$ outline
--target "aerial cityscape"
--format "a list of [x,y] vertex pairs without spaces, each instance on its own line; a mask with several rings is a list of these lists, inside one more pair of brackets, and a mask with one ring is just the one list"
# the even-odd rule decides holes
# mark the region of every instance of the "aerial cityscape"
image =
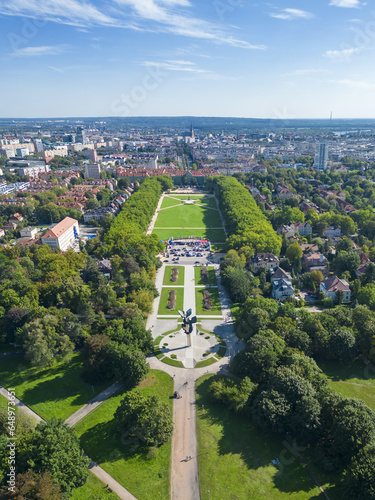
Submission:
[[0,500],[375,500],[375,117],[373,52],[375,12],[362,0],[320,0],[316,2],[252,3],[241,0],[67,0],[0,0],[2,77],[0,123]]

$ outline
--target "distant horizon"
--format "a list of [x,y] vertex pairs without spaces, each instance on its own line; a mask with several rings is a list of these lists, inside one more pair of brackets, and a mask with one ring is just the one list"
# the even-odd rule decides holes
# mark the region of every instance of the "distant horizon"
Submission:
[[329,122],[342,121],[375,121],[375,116],[367,118],[359,117],[326,118],[322,117],[318,118],[303,117],[299,118],[277,118],[265,117],[261,118],[253,116],[249,117],[244,116],[218,115],[217,116],[211,115],[138,115],[122,117],[122,116],[109,115],[105,116],[97,115],[81,115],[59,116],[35,116],[33,117],[19,116],[0,117],[0,121],[13,120],[26,120],[30,121],[35,120],[76,120],[99,119],[122,120],[153,119],[215,119],[224,120],[226,119],[241,120],[268,121],[281,122],[316,121],[325,121]]

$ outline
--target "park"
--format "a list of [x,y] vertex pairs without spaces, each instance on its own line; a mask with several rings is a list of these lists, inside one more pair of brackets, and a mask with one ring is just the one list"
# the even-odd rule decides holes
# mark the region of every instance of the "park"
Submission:
[[[30,414],[39,420],[57,417],[74,427],[83,450],[95,463],[87,483],[75,490],[72,496],[74,500],[101,498],[134,498],[140,500],[218,500],[224,498],[293,500],[324,499],[322,489],[334,500],[342,499],[342,491],[335,484],[337,478],[309,464],[309,471],[282,437],[257,428],[245,416],[233,413],[229,408],[212,401],[209,389],[211,382],[223,380],[230,389],[234,380],[227,368],[235,355],[244,349],[245,345],[236,335],[233,314],[237,309],[231,302],[221,281],[220,260],[224,254],[217,252],[211,258],[207,252],[201,257],[184,257],[174,263],[164,257],[154,279],[158,294],[154,299],[152,312],[148,314],[146,327],[152,334],[152,348],[146,357],[151,371],[134,387],[129,389],[115,379],[95,385],[82,379],[82,352],[75,352],[68,363],[56,361],[50,367],[36,368],[17,352],[3,353],[0,368],[0,383],[3,388],[14,387],[18,398],[30,410]],[[163,240],[209,239],[216,250],[222,250],[226,237],[226,230],[214,195],[168,193],[161,198],[150,232]],[[145,397],[157,397],[173,415],[174,430],[172,438],[159,446],[148,446],[118,437],[116,413],[124,397],[132,393],[139,393]],[[363,399],[370,407],[375,408],[373,393],[375,378],[363,376],[364,367],[356,364],[350,375],[336,363],[327,363],[320,366],[328,376],[330,386],[343,395]],[[189,309],[196,319],[188,342],[181,314]],[[3,390],[0,396],[0,409],[7,407]],[[302,454],[309,461],[311,450],[306,448]],[[181,398],[173,398],[175,391]],[[311,477],[318,478],[319,485]]]

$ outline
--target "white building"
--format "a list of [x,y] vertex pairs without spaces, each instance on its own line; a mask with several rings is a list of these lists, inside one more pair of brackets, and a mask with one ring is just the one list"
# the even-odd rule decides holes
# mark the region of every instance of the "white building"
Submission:
[[78,221],[69,217],[67,217],[55,225],[50,227],[46,234],[42,236],[41,240],[43,244],[47,244],[52,250],[59,249],[62,251],[66,251],[78,236],[79,232],[79,228]]
[[38,232],[38,229],[34,227],[30,227],[30,226],[20,230],[20,233],[21,237],[27,237],[34,240]]

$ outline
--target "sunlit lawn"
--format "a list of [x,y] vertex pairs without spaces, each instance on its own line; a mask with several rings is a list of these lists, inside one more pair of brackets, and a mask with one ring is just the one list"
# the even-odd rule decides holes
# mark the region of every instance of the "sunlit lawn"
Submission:
[[[208,397],[208,387],[213,375],[208,375],[197,381],[197,426],[200,488],[202,500],[220,500],[225,499],[248,500],[324,500],[324,497],[298,459],[290,453],[283,440],[278,436],[267,434],[254,427],[248,418],[236,415],[223,405],[212,403]],[[335,478],[324,478],[314,466],[310,467],[327,492],[331,500],[341,500],[342,496],[332,484]],[[276,466],[270,461],[279,457],[280,465]]]
[[[184,289],[179,287],[173,288],[173,284],[169,287],[163,287],[161,293],[160,301],[159,306],[158,315],[179,315],[178,311],[183,309],[183,305]],[[176,302],[174,310],[167,309],[168,299],[170,289],[176,291]]]
[[207,311],[203,309],[203,291],[207,289],[204,287],[195,289],[196,305],[196,313],[198,316],[205,315],[222,315],[218,290],[217,288],[207,288],[211,296],[212,310],[207,310]]
[[155,228],[152,233],[158,235],[159,239],[165,241],[172,237],[175,239],[182,238],[188,238],[193,237],[199,239],[206,239],[212,242],[226,242],[226,237],[225,233],[223,229],[180,229],[182,228],[174,229],[159,229]]
[[[171,441],[156,449],[155,455],[147,449],[121,443],[121,433],[113,417],[116,410],[124,396],[123,393],[110,398],[75,426],[85,453],[89,456],[135,496],[139,500],[167,500],[169,496],[170,481]],[[151,370],[145,381],[141,382],[137,388],[145,395],[156,395],[172,409],[173,379],[165,373],[159,371]]]
[[374,412],[375,410],[375,368],[370,364],[368,365],[359,361],[350,366],[345,366],[337,362],[318,363],[320,367],[329,378],[331,387],[344,396],[363,400]]
[[[185,270],[184,266],[167,266],[165,268],[164,276],[163,285],[167,285],[171,286],[176,285],[184,285],[184,278]],[[171,274],[173,267],[177,267],[178,271],[178,278],[177,282],[171,282]]]
[[109,385],[108,383],[97,386],[92,386],[81,379],[82,367],[82,355],[77,352],[69,363],[56,363],[51,367],[43,369],[31,367],[24,358],[17,357],[13,358],[2,358],[0,362],[0,384],[6,388],[15,387],[17,397],[24,403],[29,406],[40,416],[45,419],[54,417],[66,419]]
[[217,282],[216,277],[215,270],[213,266],[209,266],[207,267],[208,273],[208,283],[204,283],[202,280],[201,275],[201,271],[202,267],[198,266],[196,267],[195,268],[195,285],[208,286],[217,286]]
[[218,210],[202,207],[198,205],[188,205],[184,204],[176,207],[160,211],[155,224],[155,228],[166,228],[171,227],[180,228],[204,228],[206,227],[221,228],[222,225]]
[[94,474],[90,473],[88,477],[87,482],[82,486],[74,490],[73,494],[70,498],[70,500],[99,500],[103,499],[114,500],[118,500],[118,496],[114,493],[109,491],[109,490],[105,484],[97,478]]

